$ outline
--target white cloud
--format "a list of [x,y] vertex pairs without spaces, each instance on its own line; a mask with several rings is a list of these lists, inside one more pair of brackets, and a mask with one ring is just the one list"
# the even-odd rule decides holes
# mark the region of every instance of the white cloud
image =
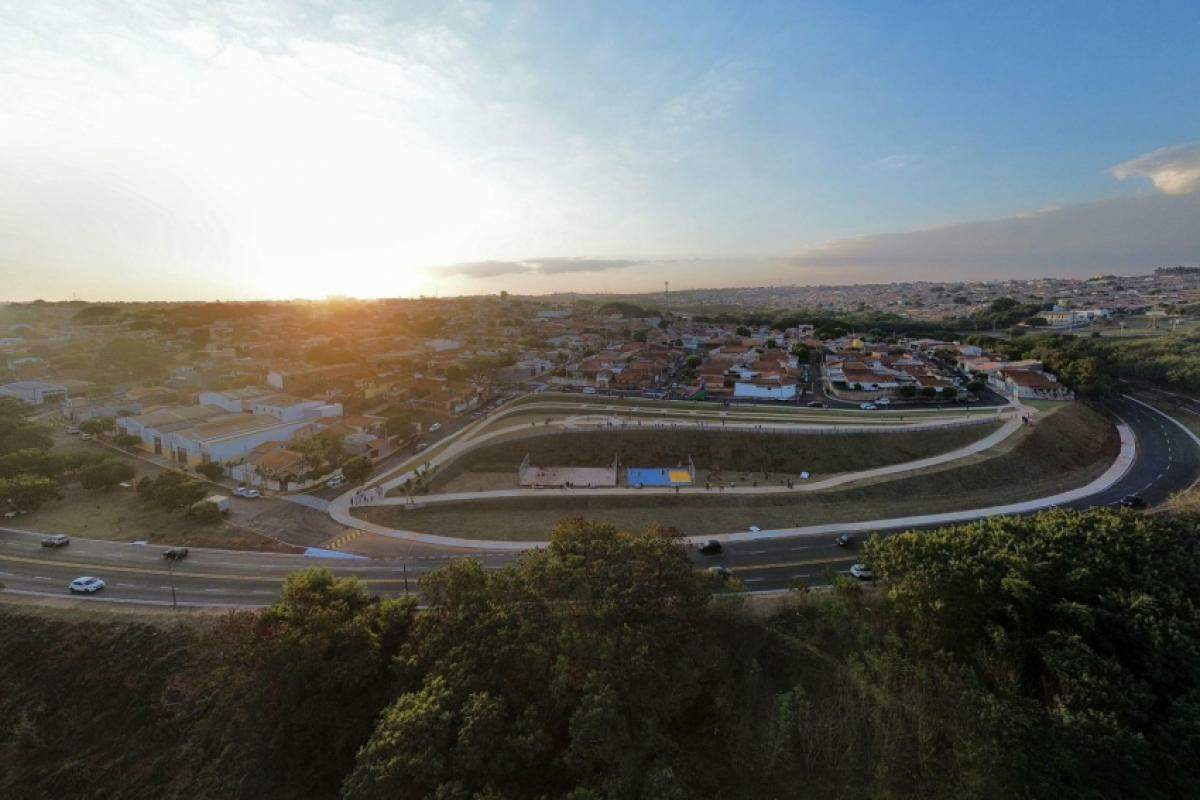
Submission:
[[877,160],[870,165],[877,168],[896,171],[903,170],[914,166],[922,160],[919,156],[908,154],[893,154]]
[[845,239],[800,253],[789,261],[793,268],[841,269],[843,280],[949,279],[1084,274],[1102,270],[1136,271],[1166,264],[1194,263],[1200,248],[1200,195],[1176,196],[1157,194],[1122,198],[1090,203],[1063,205],[1005,218]]
[[1110,171],[1119,180],[1137,177],[1148,178],[1158,190],[1169,195],[1180,195],[1189,194],[1200,189],[1200,142],[1177,146],[1165,147],[1113,167]]

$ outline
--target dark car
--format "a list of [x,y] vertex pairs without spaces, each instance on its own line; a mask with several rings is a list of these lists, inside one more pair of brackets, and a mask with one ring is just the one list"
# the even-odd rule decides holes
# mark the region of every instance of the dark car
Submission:
[[836,538],[834,542],[838,547],[848,547],[852,545],[854,541],[854,537],[852,535],[844,533]]
[[176,561],[182,560],[188,556],[188,549],[185,547],[176,547],[168,550],[163,553],[163,558],[167,560]]
[[699,547],[699,552],[704,555],[717,555],[723,552],[722,544],[716,540],[710,540]]
[[1146,506],[1146,501],[1139,495],[1135,494],[1131,494],[1125,496],[1119,501],[1120,505],[1126,508],[1138,508]]
[[70,541],[69,537],[62,534],[58,534],[41,539],[41,546],[43,547],[56,548],[68,545]]
[[807,402],[807,406],[811,408],[821,408],[825,407],[825,403],[818,401],[812,401],[808,403]]

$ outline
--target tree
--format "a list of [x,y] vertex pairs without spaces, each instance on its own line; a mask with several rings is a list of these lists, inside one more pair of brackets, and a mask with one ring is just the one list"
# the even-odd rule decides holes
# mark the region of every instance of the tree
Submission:
[[776,339],[771,338],[766,340],[765,347],[768,349],[775,349],[778,347],[778,343]]
[[12,397],[0,397],[0,455],[28,449],[47,450],[52,446],[53,441],[48,429],[27,419],[33,408]]
[[140,479],[136,485],[136,491],[141,499],[152,502],[169,511],[190,506],[203,498],[208,493],[203,484],[179,471],[167,470],[155,478],[147,476]]
[[32,512],[38,510],[45,502],[61,499],[62,495],[57,482],[49,478],[27,475],[21,475],[11,478],[0,479],[0,501],[13,511]]
[[120,447],[130,448],[138,446],[141,442],[141,440],[138,436],[122,433],[113,437],[113,443]]
[[111,417],[96,417],[84,421],[79,424],[79,428],[82,432],[96,435],[114,430],[115,428],[115,419]]
[[213,523],[222,519],[223,514],[221,508],[214,502],[207,501],[203,502],[197,502],[189,507],[185,515],[201,523]]
[[107,458],[103,461],[84,467],[78,473],[80,484],[87,489],[108,489],[121,483],[132,479],[136,474],[134,468],[123,460],[115,458]]
[[372,463],[369,458],[363,455],[359,455],[347,460],[342,466],[342,474],[348,481],[354,484],[361,484],[371,474],[373,467]]
[[422,797],[594,797],[681,796],[678,776],[688,767],[666,753],[688,749],[668,746],[675,733],[691,729],[690,714],[713,706],[705,678],[728,666],[712,662],[704,623],[710,597],[708,581],[696,573],[672,533],[656,527],[641,537],[620,533],[611,526],[572,520],[559,523],[548,549],[524,555],[518,565],[490,574],[473,561],[459,561],[425,577],[421,587],[428,608],[403,652],[401,681],[409,686],[386,709],[343,789],[347,798]]
[[195,467],[195,471],[206,478],[211,481],[216,481],[224,474],[224,470],[220,464],[216,462],[208,461],[210,462],[203,462]]

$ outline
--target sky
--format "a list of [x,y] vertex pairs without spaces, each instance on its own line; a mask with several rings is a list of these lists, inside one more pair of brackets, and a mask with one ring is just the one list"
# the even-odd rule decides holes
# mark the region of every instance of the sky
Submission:
[[978,279],[1146,271],[1156,266],[1200,263],[1200,20],[1195,3],[801,2],[384,2],[212,0],[203,3],[0,0],[0,299],[227,299],[581,292],[635,292],[730,286]]

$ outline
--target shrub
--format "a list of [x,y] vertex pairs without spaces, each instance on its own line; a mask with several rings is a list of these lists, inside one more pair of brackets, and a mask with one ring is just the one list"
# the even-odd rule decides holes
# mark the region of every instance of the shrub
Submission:
[[107,489],[117,485],[121,482],[131,480],[135,474],[133,467],[124,461],[114,458],[109,458],[99,463],[83,467],[79,472],[79,482],[85,489]]
[[199,502],[192,505],[187,512],[187,516],[197,521],[201,522],[210,523],[218,521],[222,518],[223,513],[216,503],[212,502]]
[[196,466],[196,472],[208,479],[214,481],[223,475],[224,471],[220,464],[213,462],[206,462]]

